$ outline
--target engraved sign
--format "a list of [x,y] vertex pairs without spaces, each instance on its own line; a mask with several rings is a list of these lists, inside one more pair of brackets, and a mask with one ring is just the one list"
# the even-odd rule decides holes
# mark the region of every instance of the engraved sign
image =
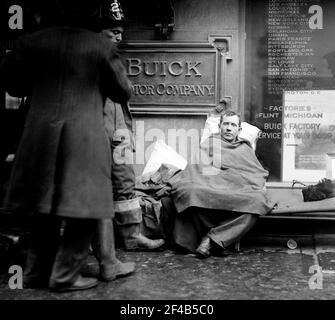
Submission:
[[149,43],[130,43],[122,49],[122,55],[127,71],[128,76],[132,83],[132,97],[130,101],[131,105],[134,110],[149,110],[157,107],[161,110],[193,112],[200,111],[207,112],[209,108],[215,107],[218,102],[218,84],[220,80],[218,77],[219,59],[221,59],[216,48],[210,42],[202,43]]

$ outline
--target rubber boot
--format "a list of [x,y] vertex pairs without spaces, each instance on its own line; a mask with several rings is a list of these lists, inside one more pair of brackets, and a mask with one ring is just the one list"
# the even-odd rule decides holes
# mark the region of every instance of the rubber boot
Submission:
[[118,232],[122,239],[125,249],[131,251],[151,251],[160,248],[164,245],[165,241],[162,239],[153,240],[148,238],[141,233],[142,211],[139,202],[139,198],[129,200],[115,201],[115,216],[114,220],[116,224]]
[[117,278],[127,276],[135,271],[135,263],[131,262],[123,263],[116,258],[115,246],[114,227],[112,219],[102,219],[104,220],[99,220],[98,224],[97,231],[92,241],[92,245],[93,253],[99,263],[100,276],[101,280],[106,281],[111,281]]
[[144,236],[140,231],[140,224],[139,223],[135,224],[132,224],[120,226],[118,227],[123,239],[125,249],[129,251],[150,251],[155,250],[163,246],[165,242],[163,239],[152,240]]

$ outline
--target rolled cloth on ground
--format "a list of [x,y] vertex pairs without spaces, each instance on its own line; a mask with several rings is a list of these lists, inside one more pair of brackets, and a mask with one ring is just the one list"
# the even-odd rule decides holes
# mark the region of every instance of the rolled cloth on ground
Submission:
[[239,141],[232,143],[226,142],[221,139],[219,133],[208,138],[201,146],[201,164],[190,164],[182,171],[172,178],[169,182],[171,186],[171,197],[179,214],[190,207],[196,207],[210,209],[243,213],[250,213],[260,215],[265,215],[273,208],[274,204],[267,198],[265,188],[265,183],[268,176],[268,171],[264,169],[257,159],[251,146],[245,141]]

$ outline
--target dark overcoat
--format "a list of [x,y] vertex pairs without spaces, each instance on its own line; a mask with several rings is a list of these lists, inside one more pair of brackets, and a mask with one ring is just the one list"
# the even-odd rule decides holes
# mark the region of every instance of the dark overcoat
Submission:
[[103,107],[107,97],[122,104],[130,98],[131,86],[115,46],[103,36],[85,29],[70,27],[55,27],[24,36],[18,40],[16,49],[6,57],[0,67],[0,78],[9,94],[16,96],[31,96],[31,105],[28,113],[22,138],[17,152],[8,190],[5,201],[5,209],[10,210],[22,210],[26,212],[34,212],[49,213],[61,216],[80,218],[108,218],[113,216],[113,197],[111,175],[111,152],[103,121]]

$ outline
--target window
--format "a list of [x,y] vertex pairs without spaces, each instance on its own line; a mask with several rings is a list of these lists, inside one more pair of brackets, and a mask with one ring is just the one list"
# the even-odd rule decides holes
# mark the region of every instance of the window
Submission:
[[327,157],[335,151],[335,44],[333,40],[335,33],[335,2],[330,0],[246,0],[246,37],[245,119],[262,130],[257,145],[257,154],[264,167],[270,171],[269,181],[290,181],[297,179],[304,181],[316,181],[326,176]]

